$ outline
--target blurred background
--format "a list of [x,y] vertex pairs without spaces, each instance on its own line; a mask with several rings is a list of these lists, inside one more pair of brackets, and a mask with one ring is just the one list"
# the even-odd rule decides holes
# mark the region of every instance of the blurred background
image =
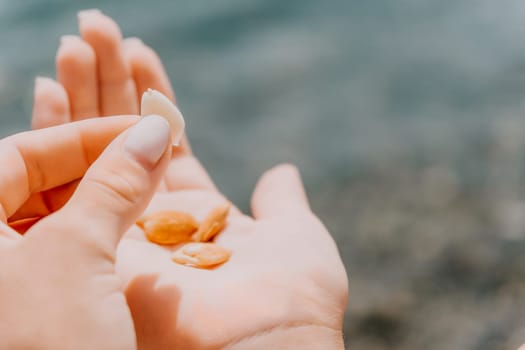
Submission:
[[525,338],[525,2],[518,0],[364,0],[328,1],[308,0],[138,1],[0,0],[0,79],[1,137],[29,127],[34,75],[54,76],[54,55],[61,34],[76,33],[76,10],[98,7],[117,20],[126,36],[139,36],[159,53],[173,82],[195,152],[210,171],[222,190],[244,209],[248,211],[249,195],[260,173],[282,160],[296,163],[301,170],[314,208],[335,237],[350,277],[351,293],[345,324],[345,336],[348,349],[478,349],[516,349]]

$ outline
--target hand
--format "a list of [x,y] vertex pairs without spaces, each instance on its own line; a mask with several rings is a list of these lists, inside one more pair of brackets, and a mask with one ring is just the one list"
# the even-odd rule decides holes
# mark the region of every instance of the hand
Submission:
[[[117,272],[127,283],[126,293],[139,337],[139,349],[213,349],[217,348],[248,349],[276,348],[289,342],[290,348],[314,349],[327,349],[342,348],[342,320],[347,298],[347,286],[346,275],[334,242],[324,227],[310,211],[297,171],[290,165],[275,167],[264,175],[257,186],[252,199],[254,218],[246,216],[236,210],[230,215],[227,227],[215,240],[218,244],[233,251],[231,259],[222,266],[213,270],[199,270],[174,264],[170,259],[173,249],[156,245],[144,240],[143,235],[137,227],[132,228],[119,247],[117,259]],[[198,218],[223,201],[222,196],[213,189],[202,188],[157,194],[147,211],[171,209],[189,212]]]
[[[119,134],[138,120],[132,117],[117,117],[73,123],[62,126],[19,134],[0,141],[0,195],[0,311],[0,349],[137,349],[136,336],[130,311],[122,290],[122,282],[115,273],[115,259],[117,243],[147,205],[166,168],[171,153],[169,127],[164,119],[154,116],[143,119],[129,130]],[[33,198],[44,198],[52,213],[33,225],[23,237],[6,225],[6,218],[33,212]]]
[[[126,296],[132,312],[140,349],[153,349],[278,348],[342,348],[342,320],[347,298],[347,279],[336,246],[325,228],[311,212],[297,171],[292,166],[279,166],[264,175],[257,186],[252,199],[254,218],[244,215],[233,207],[226,230],[216,239],[217,243],[234,251],[231,260],[215,270],[202,270],[184,267],[173,263],[170,258],[173,248],[162,247],[146,241],[142,232],[136,226],[130,230],[119,246],[117,258],[117,273],[126,283]],[[173,209],[189,212],[200,219],[212,208],[225,201],[196,159],[187,150],[174,154],[165,179],[165,191],[156,194],[148,210]],[[120,60],[110,59],[119,67],[133,66],[126,50],[127,40],[121,42],[120,32],[112,19],[95,12],[89,12],[81,16],[80,29],[85,41],[76,41],[94,56],[93,61],[103,65],[109,51]],[[65,87],[49,81],[36,86],[34,126],[74,119],[65,107],[61,115],[50,113],[58,109],[46,107],[53,98],[60,105],[74,104],[65,97],[75,95],[66,83],[67,78],[59,73],[59,79]],[[69,64],[88,60],[81,50],[68,49],[72,44],[63,42],[58,52],[57,71],[98,81],[97,90],[104,91],[100,82],[108,81],[103,69],[84,71],[81,66]],[[134,62],[150,68],[149,81],[167,81],[158,58],[142,44],[134,52],[140,52]],[[138,74],[126,75],[125,81],[134,81],[135,86],[149,87]],[[114,113],[121,113],[129,104],[121,103],[122,110],[115,105]],[[64,52],[69,52],[76,59],[63,60]],[[106,43],[104,47],[85,33]],[[153,86],[166,94],[169,88]],[[121,96],[125,92],[114,89],[112,93]],[[41,111],[46,111],[46,118],[40,118]],[[68,93],[58,93],[64,87]],[[129,84],[118,84],[124,89]]]
[[[161,61],[154,51],[137,38],[128,38],[123,41],[120,29],[114,21],[97,10],[79,12],[79,28],[82,36],[68,35],[63,36],[56,57],[57,80],[39,77],[35,82],[32,128],[38,129],[93,117],[139,113],[139,103],[143,92],[150,88],[160,91],[175,102],[175,96]],[[193,156],[187,138],[183,137],[180,146],[173,150],[173,155],[178,161],[170,166],[165,177],[158,188],[161,191],[181,185],[186,187],[199,186],[204,183],[211,186],[212,182],[198,160]]]

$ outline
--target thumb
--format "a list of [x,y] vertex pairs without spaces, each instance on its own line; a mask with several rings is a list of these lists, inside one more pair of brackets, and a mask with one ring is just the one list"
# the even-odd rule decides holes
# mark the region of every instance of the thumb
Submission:
[[78,238],[80,242],[88,241],[95,244],[95,248],[105,248],[113,252],[121,237],[143,211],[153,195],[167,166],[171,153],[170,127],[166,120],[159,116],[147,116],[115,139],[92,165],[85,174],[74,193],[66,205],[54,214],[41,221],[38,226],[47,236],[51,230],[64,239],[65,237]]
[[310,211],[307,197],[298,171],[295,166],[288,164],[281,164],[269,170],[262,175],[256,186],[253,194],[251,203],[253,214],[256,219],[262,219],[270,217],[285,216],[299,212]]

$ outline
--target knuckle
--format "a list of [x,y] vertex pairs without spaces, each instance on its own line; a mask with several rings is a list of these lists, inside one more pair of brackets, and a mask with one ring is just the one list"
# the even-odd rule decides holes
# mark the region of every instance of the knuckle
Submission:
[[115,170],[104,169],[106,170],[101,170],[95,175],[89,178],[90,185],[96,188],[103,193],[113,198],[119,202],[119,204],[123,204],[127,206],[135,206],[142,196],[142,194],[145,190],[144,180],[139,176],[123,172],[121,174]]

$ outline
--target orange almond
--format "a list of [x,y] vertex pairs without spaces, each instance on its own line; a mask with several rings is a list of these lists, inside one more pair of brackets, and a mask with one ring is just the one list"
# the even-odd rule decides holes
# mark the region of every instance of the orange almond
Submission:
[[196,242],[207,242],[211,240],[219,233],[223,230],[226,225],[228,214],[231,206],[230,202],[213,209],[200,224],[198,230],[192,235],[192,240]]
[[146,216],[140,219],[136,223],[144,232],[148,240],[154,243],[166,245],[176,244],[183,242],[190,241],[193,234],[197,231],[199,227],[198,223],[192,215],[187,213],[175,211],[161,211]]
[[177,263],[183,265],[201,268],[208,268],[217,266],[229,260],[231,256],[231,251],[216,244],[212,243],[207,243],[198,242],[194,243],[189,243],[178,249],[172,256],[172,260]]

